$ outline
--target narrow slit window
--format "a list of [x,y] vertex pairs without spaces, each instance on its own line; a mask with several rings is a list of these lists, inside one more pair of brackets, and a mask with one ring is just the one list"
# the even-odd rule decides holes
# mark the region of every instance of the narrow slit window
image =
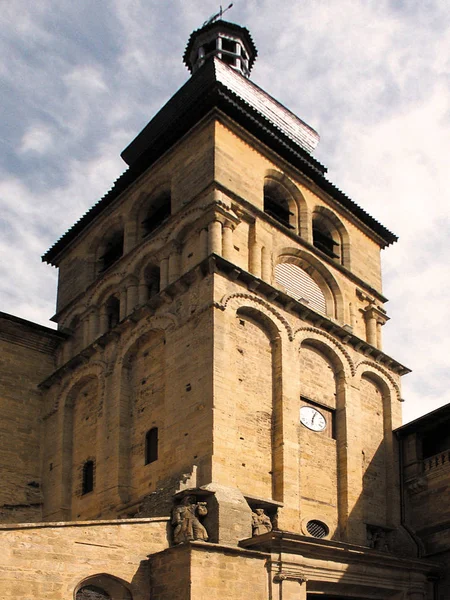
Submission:
[[82,493],[83,495],[93,491],[94,487],[94,462],[91,460],[85,462],[83,466],[82,485]]
[[158,428],[151,428],[146,434],[145,443],[145,464],[149,464],[156,461],[158,458]]

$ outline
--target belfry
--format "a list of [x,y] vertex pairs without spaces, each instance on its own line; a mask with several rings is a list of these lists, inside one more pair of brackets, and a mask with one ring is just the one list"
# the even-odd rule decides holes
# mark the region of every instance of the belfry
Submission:
[[[330,181],[313,152],[319,141],[317,132],[249,79],[258,52],[248,29],[221,19],[209,22],[190,36],[183,59],[192,75],[121,154],[128,168],[108,192],[48,250],[42,259],[60,270],[54,331],[3,315],[0,329],[11,357],[18,346],[28,366],[26,377],[12,371],[15,392],[5,393],[19,459],[7,478],[0,515],[6,544],[27,574],[15,582],[14,598],[25,599],[31,584],[34,599],[115,600],[204,600],[209,599],[302,600],[387,599],[430,600],[438,567],[421,552],[416,534],[406,525],[397,441],[393,433],[401,424],[400,377],[409,370],[383,351],[381,330],[388,318],[381,283],[380,251],[398,239]],[[11,453],[0,452],[0,467],[10,465]],[[32,452],[24,452],[24,430]]]

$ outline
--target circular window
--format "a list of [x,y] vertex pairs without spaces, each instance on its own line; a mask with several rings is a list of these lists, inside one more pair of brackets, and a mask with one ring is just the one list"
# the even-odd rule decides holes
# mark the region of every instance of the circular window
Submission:
[[323,538],[327,536],[329,532],[329,530],[326,524],[320,521],[316,520],[309,520],[306,526],[307,531],[310,535],[316,538]]

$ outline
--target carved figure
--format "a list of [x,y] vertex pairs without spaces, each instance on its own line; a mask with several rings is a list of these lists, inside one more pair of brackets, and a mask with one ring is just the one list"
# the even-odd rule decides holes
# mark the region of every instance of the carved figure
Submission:
[[208,534],[205,528],[200,522],[199,517],[204,517],[207,513],[207,507],[206,502],[197,502],[195,496],[186,496],[178,507],[173,510],[172,524],[174,527],[174,543],[178,544],[194,540],[199,540],[208,541]]
[[369,547],[379,551],[389,551],[388,540],[386,531],[382,527],[378,527],[368,531],[368,543]]
[[265,514],[264,509],[258,507],[252,514],[252,524],[253,536],[261,535],[266,533],[272,531],[272,524],[269,516]]

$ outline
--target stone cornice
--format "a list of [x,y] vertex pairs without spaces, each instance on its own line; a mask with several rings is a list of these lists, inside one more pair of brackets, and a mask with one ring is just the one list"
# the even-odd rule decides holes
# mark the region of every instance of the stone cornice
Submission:
[[309,558],[316,558],[320,560],[341,563],[361,563],[369,564],[374,567],[387,567],[393,569],[407,569],[416,572],[428,573],[436,571],[437,567],[435,563],[414,558],[400,558],[386,552],[382,552],[364,547],[331,540],[318,539],[284,531],[273,531],[262,535],[242,540],[238,544],[243,548],[257,550],[279,555],[286,554],[300,555]]

